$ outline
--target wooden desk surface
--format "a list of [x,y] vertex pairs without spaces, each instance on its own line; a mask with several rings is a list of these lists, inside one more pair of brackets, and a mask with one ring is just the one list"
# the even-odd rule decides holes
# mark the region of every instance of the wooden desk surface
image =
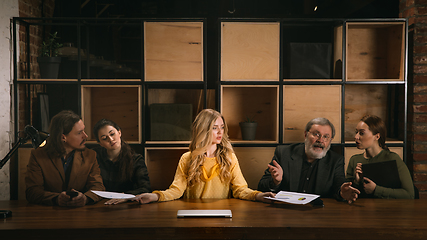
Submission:
[[[77,208],[67,208],[47,206],[33,205],[23,201],[0,201],[0,210],[12,210],[12,217],[5,219],[0,219],[0,233],[1,239],[181,239],[427,239],[427,200],[396,200],[360,199],[351,205],[331,199],[323,199],[326,207],[320,208],[315,208],[310,205],[270,204],[233,199],[223,200],[178,200],[170,202],[148,204],[143,205],[133,202],[110,206],[105,205],[101,202],[94,205]],[[179,209],[232,209],[233,218],[177,218],[176,214]]]

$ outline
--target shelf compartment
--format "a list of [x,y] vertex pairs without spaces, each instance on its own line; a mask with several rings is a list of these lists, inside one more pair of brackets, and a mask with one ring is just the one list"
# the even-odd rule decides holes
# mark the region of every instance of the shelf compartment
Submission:
[[[344,168],[345,174],[347,171],[348,164],[350,160],[350,159],[353,155],[363,153],[364,151],[365,150],[361,150],[355,147],[345,147],[345,155],[344,153],[345,164]],[[390,151],[397,153],[400,157],[401,159],[405,159],[403,157],[403,147],[389,147]],[[389,142],[386,142],[386,146],[387,144]]]
[[164,190],[169,188],[173,181],[178,164],[181,157],[185,152],[189,151],[188,147],[169,147],[161,148],[149,147],[145,147],[145,160],[149,174],[150,181],[152,190]]
[[355,129],[361,118],[366,115],[375,115],[381,118],[385,123],[387,127],[387,137],[392,139],[403,140],[404,116],[404,86],[402,85],[362,84],[353,84],[345,86],[345,130],[344,135],[346,141],[354,141]]
[[310,26],[303,23],[299,23],[291,25],[284,24],[282,28],[283,32],[283,73],[284,81],[341,81],[342,77],[342,41],[343,35],[342,31],[343,27],[341,22],[326,22],[314,23]]
[[203,22],[145,22],[144,26],[145,48],[144,46],[145,56],[145,81],[204,81],[203,68],[204,63],[203,60]]
[[284,109],[283,113],[284,125],[284,134],[283,138],[285,143],[304,142],[304,133],[306,124],[313,118],[322,117],[326,118],[335,126],[335,136],[331,143],[341,143],[341,85],[285,85],[283,93],[283,103]]
[[404,82],[405,44],[405,22],[348,22],[347,25],[346,37],[347,41],[346,52],[346,64],[347,74],[346,81],[400,81]]
[[267,168],[273,157],[275,149],[274,147],[234,147],[234,150],[239,162],[240,167],[244,177],[248,184],[249,188],[256,190],[259,182],[261,178],[264,174],[264,172]]
[[96,141],[92,131],[96,122],[103,118],[109,119],[117,123],[121,127],[122,133],[122,138],[129,143],[141,143],[141,86],[135,85],[82,85],[82,118],[85,124],[88,137],[88,141]]
[[279,81],[280,24],[276,22],[221,22],[221,81],[228,81],[275,81]]
[[[228,126],[230,140],[235,143],[278,143],[278,118],[279,110],[278,106],[279,96],[279,87],[275,86],[257,85],[258,86],[236,85],[221,85],[221,94],[222,98],[221,103],[220,110],[226,121]],[[252,117],[258,124],[255,140],[250,141],[242,140],[242,136],[239,124],[239,122],[245,121],[246,117]]]
[[[131,21],[122,22],[118,18],[117,22],[107,24],[96,22],[89,20],[81,27],[81,31],[82,39],[81,44],[82,50],[80,66],[81,66],[81,74],[82,78],[91,79],[114,79],[117,81],[122,81],[122,79],[141,79],[142,44],[141,40],[142,36],[141,21]],[[63,74],[76,74],[77,65],[79,64],[77,55],[64,57]]]
[[[191,125],[198,113],[204,109],[204,89],[163,89],[151,88],[147,90],[147,101],[146,128],[147,143],[186,143],[190,141],[191,133]],[[207,108],[215,108],[215,91],[211,89],[207,91]],[[176,131],[181,134],[172,134]]]

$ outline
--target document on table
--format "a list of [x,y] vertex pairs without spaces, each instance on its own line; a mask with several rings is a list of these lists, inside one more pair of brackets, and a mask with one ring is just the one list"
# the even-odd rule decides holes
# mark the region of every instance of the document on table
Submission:
[[91,190],[92,192],[101,197],[111,199],[122,199],[133,200],[137,197],[135,195],[129,194],[117,193],[117,192],[99,191]]
[[310,202],[319,197],[321,195],[309,194],[299,193],[295,192],[281,191],[279,192],[278,192],[274,198],[270,197],[264,197],[267,199],[289,203],[294,204],[305,204]]

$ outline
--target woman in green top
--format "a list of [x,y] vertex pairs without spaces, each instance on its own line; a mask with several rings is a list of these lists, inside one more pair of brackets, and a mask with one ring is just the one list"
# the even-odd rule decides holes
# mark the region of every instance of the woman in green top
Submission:
[[[347,168],[346,177],[348,181],[352,181],[354,185],[367,194],[366,197],[384,198],[393,199],[414,199],[414,187],[410,173],[405,163],[401,159],[398,154],[391,152],[385,144],[386,134],[386,127],[383,121],[378,116],[368,115],[363,117],[356,127],[355,143],[358,149],[366,150],[361,154],[357,154],[351,157]],[[401,188],[389,188],[378,185],[370,179],[366,177],[363,178],[363,187],[360,183],[362,173],[362,165],[365,164],[389,161],[394,160],[396,161],[399,177],[401,184]]]

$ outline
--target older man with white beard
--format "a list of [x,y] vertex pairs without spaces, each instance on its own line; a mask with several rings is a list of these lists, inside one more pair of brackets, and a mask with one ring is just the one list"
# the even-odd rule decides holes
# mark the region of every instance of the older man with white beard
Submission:
[[258,191],[271,191],[275,192],[282,191],[289,191],[314,194],[320,195],[322,197],[334,197],[340,200],[345,199],[350,203],[356,200],[360,192],[355,188],[351,187],[351,182],[345,182],[344,165],[344,160],[342,156],[330,150],[331,142],[335,135],[335,129],[332,123],[326,118],[316,118],[309,121],[306,126],[304,134],[305,139],[304,143],[277,146],[272,160],[260,181],[258,187]]

